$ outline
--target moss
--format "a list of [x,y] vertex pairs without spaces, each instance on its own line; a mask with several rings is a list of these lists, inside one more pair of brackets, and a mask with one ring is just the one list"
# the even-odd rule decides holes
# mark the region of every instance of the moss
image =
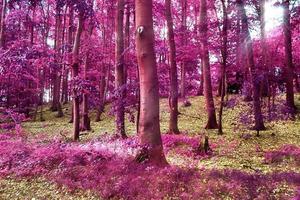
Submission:
[[5,179],[0,179],[0,199],[7,200],[12,200],[10,199],[19,200],[40,200],[44,199],[63,200],[87,200],[100,199],[96,195],[89,191],[75,191],[71,192],[67,189],[63,187],[59,187],[53,183],[47,181],[47,180],[40,178],[27,180],[23,179],[16,179],[9,178]]

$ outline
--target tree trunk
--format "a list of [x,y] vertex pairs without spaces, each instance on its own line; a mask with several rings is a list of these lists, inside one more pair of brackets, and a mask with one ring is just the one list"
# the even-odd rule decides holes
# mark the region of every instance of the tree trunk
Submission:
[[290,2],[289,0],[285,0],[283,4],[284,8],[283,26],[284,34],[285,54],[285,66],[286,64],[285,71],[286,91],[286,101],[288,108],[289,106],[290,111],[294,118],[296,108],[294,100],[294,86],[293,82],[294,78],[294,69],[293,62],[292,47],[291,28],[290,17],[290,13],[289,8]]
[[[186,62],[184,61],[182,61],[181,66],[181,83],[180,92],[181,98],[185,98],[186,90]],[[182,28],[183,34],[186,34],[187,22],[187,0],[183,0],[181,1],[182,7],[182,19],[181,24],[182,22]],[[182,44],[183,46],[186,45],[187,40],[185,39],[186,35],[184,35],[182,39]],[[173,30],[173,26],[172,24],[172,28]],[[167,6],[166,9],[168,9]],[[172,23],[173,25],[173,22]]]
[[60,30],[62,29],[61,24],[61,15],[60,11],[57,11],[56,21],[55,30],[55,39],[54,50],[56,51],[55,60],[57,65],[53,71],[53,98],[51,110],[53,111],[57,111],[59,113],[55,116],[58,117],[63,117],[62,106],[61,108],[60,97],[60,93],[61,79],[60,70],[61,66],[60,66],[59,62],[61,58],[61,51],[60,53],[62,31]]
[[[89,114],[89,109],[88,94],[84,93],[82,96],[82,122],[81,131],[89,131],[91,130]],[[87,52],[87,54],[84,63],[84,79],[87,80],[87,74],[89,62],[89,56]]]
[[206,0],[201,0],[200,3],[200,38],[202,50],[201,55],[201,64],[203,69],[204,87],[204,94],[206,102],[206,108],[208,116],[208,120],[207,124],[205,128],[208,129],[214,129],[218,128],[218,127],[216,119],[216,115],[213,96],[211,80],[210,66],[209,59],[208,43],[207,34],[208,30],[207,17],[207,4]]
[[265,23],[266,25],[265,16],[265,0],[261,0],[260,3],[260,27],[261,37],[262,55],[262,66],[263,76],[263,80],[261,83],[261,89],[260,93],[261,97],[270,97],[269,76],[268,78],[268,51],[266,42],[266,38]]
[[222,119],[224,103],[225,95],[226,74],[227,62],[227,58],[228,34],[228,18],[227,9],[225,4],[225,0],[221,0],[222,4],[223,18],[223,28],[221,33],[222,41],[222,46],[221,53],[222,57],[221,74],[221,93],[220,91],[221,99],[219,115],[218,124],[219,124],[218,131],[219,134],[223,134]]
[[[79,14],[78,18],[78,25],[74,43],[73,50],[73,55],[72,72],[72,76],[73,80],[77,78],[79,74],[79,60],[78,55],[79,57],[80,44],[80,40],[83,29],[84,19],[82,14]],[[79,95],[77,90],[76,92],[76,88],[74,84],[73,87],[73,134],[74,140],[79,140],[80,128],[80,120]]]
[[141,101],[140,110],[139,133],[140,142],[147,150],[148,161],[160,165],[164,165],[167,163],[164,155],[160,130],[159,105],[159,100],[158,79],[154,48],[154,38],[152,8],[152,0],[135,0],[136,12],[136,51],[139,69],[140,81],[140,103]]
[[[243,73],[243,78],[241,83],[239,84],[242,84],[242,93],[244,97],[244,101],[248,102],[253,100],[252,95],[252,86],[250,83],[250,72],[247,58],[245,50],[246,49],[244,41],[246,40],[247,36],[245,32],[246,31],[241,30],[243,25],[241,22],[242,20],[242,11],[240,7],[238,1],[237,3],[238,7],[237,12],[237,37],[238,35],[237,44],[237,53],[236,57],[237,61],[237,67],[240,67]],[[238,79],[237,82],[239,82]]]
[[260,26],[261,36],[262,56],[262,64],[263,76],[263,80],[261,83],[260,89],[261,89],[260,93],[261,97],[267,97],[267,101],[268,111],[269,117],[271,113],[271,88],[269,74],[269,59],[267,46],[266,39],[266,32],[265,27],[266,23],[265,16],[265,6],[266,0],[261,0],[260,3]]
[[100,94],[99,107],[98,106],[95,122],[99,122],[101,119],[101,115],[104,111],[105,97],[106,80],[105,78],[107,73],[106,70],[107,72],[106,67],[106,65],[104,64],[102,68],[100,79],[99,94]]
[[[84,93],[82,97],[82,125],[81,130],[84,131],[90,131],[91,129],[89,114],[89,109],[88,94],[86,93]],[[84,63],[84,80],[88,80],[87,73],[88,73],[88,69],[90,64],[89,61],[89,50],[87,50]],[[87,37],[92,37],[93,29],[92,25],[90,25],[87,35],[89,36]]]
[[170,85],[169,106],[170,111],[169,128],[169,133],[179,134],[180,133],[178,127],[178,77],[177,73],[176,54],[176,48],[174,35],[173,26],[173,22],[171,8],[171,0],[165,0],[166,14],[167,23],[168,35],[169,50],[170,54],[169,53],[170,63]]
[[[70,6],[69,8],[69,12],[68,29],[67,39],[68,51],[69,55],[70,55],[68,59],[68,63],[72,63],[72,55],[71,57],[72,50],[73,38],[74,26],[73,22],[74,18],[74,10],[72,6]],[[69,86],[68,82],[69,70],[70,69],[66,68],[65,73],[63,84],[64,89],[63,90],[65,94],[64,95],[63,104],[67,104],[69,100]]]
[[125,100],[125,88],[126,86],[124,72],[124,35],[123,31],[124,27],[124,11],[125,5],[124,0],[119,0],[117,1],[116,22],[116,27],[115,31],[116,35],[115,60],[115,95],[117,96],[116,105],[116,133],[123,138],[127,138],[125,131],[125,106],[124,108]]
[[[67,65],[63,59],[63,69],[61,79],[61,89],[62,89],[61,93],[61,97],[60,101],[62,104],[66,104],[68,101],[68,69]],[[67,54],[70,53],[68,45],[69,45],[68,40],[68,35],[67,30],[68,32],[67,23],[67,17],[70,13],[67,15],[68,11],[68,7],[66,7],[65,10],[64,14],[63,27],[62,45],[68,48],[62,48],[62,52],[63,58],[64,59]]]
[[34,43],[34,34],[35,22],[36,8],[37,7],[33,7],[33,11],[31,23],[30,28],[31,29],[30,32],[30,42],[32,46]]
[[248,69],[250,69],[251,77],[252,81],[253,95],[253,104],[254,110],[255,124],[254,129],[257,130],[264,130],[265,128],[262,114],[261,110],[260,95],[260,82],[258,79],[258,70],[255,66],[254,59],[252,41],[249,31],[248,19],[246,13],[244,6],[244,4],[242,0],[238,0],[237,3],[241,13],[242,25],[242,30],[244,37],[245,35],[243,42],[247,56],[248,64]]
[[300,93],[300,85],[299,78],[297,74],[295,74],[295,88],[297,93]]
[[[128,51],[130,47],[130,15],[130,5],[127,1],[126,11],[125,26],[125,42],[124,40],[125,48],[124,52],[128,52]],[[124,75],[125,83],[127,83],[128,76],[127,72],[127,68],[129,64],[129,58],[128,53],[125,53],[124,58],[125,59],[124,66]],[[127,90],[125,93],[125,97],[126,99],[126,94]]]
[[0,30],[0,47],[5,48],[5,21],[6,13],[7,3],[6,1],[8,0],[3,0],[2,3],[1,19]]

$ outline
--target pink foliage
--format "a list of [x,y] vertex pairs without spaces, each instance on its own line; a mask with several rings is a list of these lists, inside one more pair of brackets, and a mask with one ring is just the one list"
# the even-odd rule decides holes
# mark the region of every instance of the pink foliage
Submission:
[[[265,175],[257,173],[253,174],[232,170],[201,170],[192,167],[186,168],[181,168],[176,166],[160,168],[146,164],[139,164],[134,161],[134,152],[137,152],[138,146],[136,138],[130,138],[124,141],[105,136],[98,139],[84,144],[76,143],[66,143],[56,140],[46,143],[37,138],[29,141],[19,137],[7,134],[1,134],[0,141],[0,176],[3,177],[9,176],[28,177],[43,176],[49,180],[53,180],[60,185],[68,186],[71,189],[90,189],[96,192],[104,199],[114,198],[135,199],[161,199],[165,197],[173,197],[185,199],[203,199],[209,197],[221,198],[225,194],[237,200],[242,194],[245,199],[253,199],[254,196],[259,196],[263,198],[267,198],[277,186],[277,184],[283,181],[300,186],[300,175],[293,173],[278,173]],[[167,151],[179,145],[193,145],[198,143],[199,138],[193,138],[168,135],[163,138]],[[288,198],[282,195],[282,199]],[[123,152],[119,151],[123,148]]]
[[283,161],[285,159],[292,158],[299,167],[300,165],[300,148],[296,146],[292,145],[283,145],[279,150],[267,152],[265,154],[265,162],[268,163],[279,163]]

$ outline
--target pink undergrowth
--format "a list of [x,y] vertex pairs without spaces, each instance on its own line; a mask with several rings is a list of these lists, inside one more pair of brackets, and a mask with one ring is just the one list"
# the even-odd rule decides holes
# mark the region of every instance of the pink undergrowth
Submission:
[[[16,135],[6,134],[0,134],[0,177],[14,176],[22,178],[44,177],[62,186],[66,186],[71,190],[80,189],[87,190],[91,190],[97,193],[104,199],[159,199],[168,198],[191,199],[221,198],[228,196],[234,199],[238,199],[242,196],[245,199],[254,199],[254,197],[258,197],[262,199],[267,199],[273,195],[273,190],[282,182],[288,182],[294,187],[300,187],[300,174],[292,173],[277,173],[265,175],[257,173],[252,174],[235,170],[212,170],[200,169],[191,166],[187,167],[170,166],[162,168],[145,164],[136,163],[134,160],[135,155],[138,151],[139,145],[136,137],[123,140],[112,138],[107,135],[86,143],[66,143],[59,140],[47,140],[40,138],[29,140]],[[165,135],[163,139],[166,153],[174,150],[180,146],[186,146],[191,147],[198,144],[200,138],[183,136]],[[280,199],[290,199],[285,194],[281,194]],[[201,157],[197,157],[194,159],[201,159]]]
[[290,158],[294,160],[296,165],[299,166],[300,166],[300,148],[296,146],[292,145],[284,145],[278,150],[270,151],[265,153],[264,158],[265,158],[265,162],[271,164],[271,163],[276,164],[280,163],[281,162],[285,159],[289,159]]
[[13,110],[9,109],[4,109],[0,107],[0,129],[4,130],[8,132],[12,132],[13,131],[18,134],[22,134],[23,132],[21,125],[21,123],[27,120],[28,120],[25,116],[24,114],[21,114]]

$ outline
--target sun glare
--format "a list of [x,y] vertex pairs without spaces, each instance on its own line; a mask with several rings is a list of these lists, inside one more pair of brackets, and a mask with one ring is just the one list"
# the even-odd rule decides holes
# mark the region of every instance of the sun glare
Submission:
[[265,4],[265,15],[266,27],[265,27],[267,32],[271,32],[273,30],[277,27],[281,25],[283,18],[283,8],[278,6],[274,6],[274,2],[270,1]]

